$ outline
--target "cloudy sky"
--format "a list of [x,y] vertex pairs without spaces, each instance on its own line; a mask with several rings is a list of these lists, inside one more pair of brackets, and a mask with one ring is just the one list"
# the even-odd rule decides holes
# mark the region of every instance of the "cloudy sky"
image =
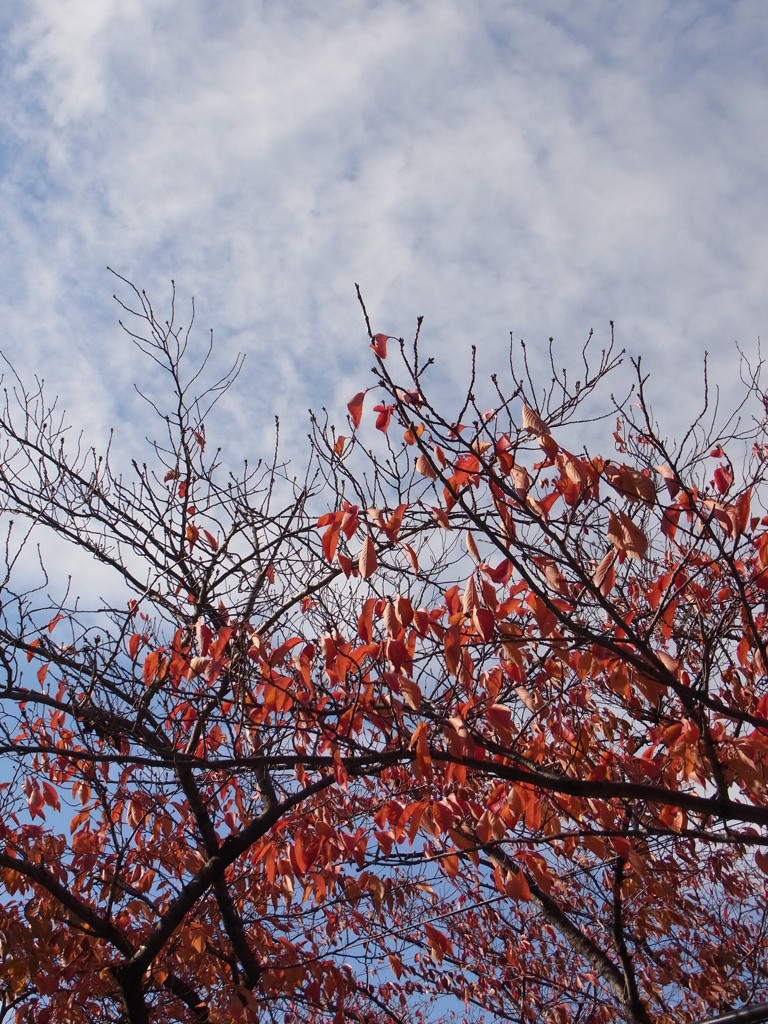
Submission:
[[657,411],[699,405],[701,357],[708,349],[724,386],[737,376],[734,342],[753,352],[766,324],[766,226],[768,222],[768,8],[758,0],[472,0],[332,0],[29,0],[4,6],[0,18],[0,347],[26,374],[40,372],[87,429],[130,424],[136,413],[129,385],[143,373],[119,334],[110,265],[145,289],[164,314],[174,278],[183,311],[194,294],[202,339],[213,326],[222,365],[244,350],[247,368],[229,410],[239,447],[263,446],[275,412],[301,436],[307,407],[325,404],[342,419],[346,400],[366,383],[369,358],[353,283],[360,282],[377,331],[408,336],[423,313],[425,347],[439,356],[441,384],[460,386],[470,344],[477,344],[485,370],[504,367],[510,332],[540,349],[552,334],[566,354],[593,328],[604,342],[613,318],[620,344],[644,359],[654,378]]

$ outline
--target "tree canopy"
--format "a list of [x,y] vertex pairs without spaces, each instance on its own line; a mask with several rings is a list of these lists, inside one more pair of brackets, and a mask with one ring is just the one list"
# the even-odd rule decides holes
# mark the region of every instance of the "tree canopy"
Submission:
[[[639,360],[626,400],[611,393],[624,355],[587,339],[575,370],[559,370],[555,349],[543,380],[519,345],[481,403],[474,369],[459,403],[434,398],[418,330],[412,343],[375,332],[363,307],[373,363],[373,381],[338,412],[312,417],[306,459],[246,461],[235,437],[220,449],[209,435],[213,409],[235,383],[240,363],[222,374],[212,348],[196,361],[191,328],[157,317],[145,293],[132,289],[124,302],[127,334],[147,360],[159,433],[124,466],[75,435],[39,383],[31,388],[9,368],[0,420],[4,565],[0,617],[2,679],[0,733],[0,1021],[78,1022],[395,1022],[414,1021],[689,1022],[768,998],[767,624],[768,550],[766,406],[757,367],[742,359],[743,403],[724,417],[708,387],[702,413],[674,443],[654,417]],[[101,564],[99,602],[88,578],[48,573],[45,553],[64,542]]]

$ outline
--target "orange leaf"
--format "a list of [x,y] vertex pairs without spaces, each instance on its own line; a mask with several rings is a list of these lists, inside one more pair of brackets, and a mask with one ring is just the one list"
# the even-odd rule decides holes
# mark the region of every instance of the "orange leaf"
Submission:
[[508,872],[504,884],[504,891],[510,898],[520,902],[524,902],[530,900],[530,889],[526,879],[521,870]]
[[409,745],[409,750],[416,746],[415,774],[422,779],[428,777],[431,773],[431,758],[429,752],[426,722],[422,721],[417,727],[412,736]]
[[131,660],[135,660],[139,650],[142,638],[139,634],[135,633],[130,638],[128,647]]
[[420,689],[417,683],[406,678],[401,678],[399,682],[401,694],[403,695],[406,704],[413,710],[417,711],[421,703],[422,697]]

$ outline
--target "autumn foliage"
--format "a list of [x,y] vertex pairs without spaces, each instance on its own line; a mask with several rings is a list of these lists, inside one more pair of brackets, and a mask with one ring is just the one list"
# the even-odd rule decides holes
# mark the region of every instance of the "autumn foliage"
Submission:
[[[759,369],[742,362],[745,402],[731,419],[707,409],[674,444],[654,420],[639,362],[627,401],[611,398],[624,371],[612,344],[594,359],[588,342],[575,377],[548,367],[543,391],[523,347],[505,382],[471,383],[456,406],[430,397],[431,361],[413,344],[369,331],[374,377],[335,419],[313,419],[306,465],[238,460],[251,452],[219,450],[206,435],[213,405],[230,389],[239,367],[201,386],[214,361],[192,364],[189,331],[157,318],[145,294],[133,291],[129,334],[168,393],[157,442],[120,471],[109,455],[80,445],[44,394],[8,374],[0,478],[5,560],[0,627],[2,694],[0,797],[0,1022],[382,1022],[415,1021],[690,1022],[768,997],[768,842],[767,445]],[[48,576],[44,565],[66,542],[101,565],[96,604],[87,577]]]

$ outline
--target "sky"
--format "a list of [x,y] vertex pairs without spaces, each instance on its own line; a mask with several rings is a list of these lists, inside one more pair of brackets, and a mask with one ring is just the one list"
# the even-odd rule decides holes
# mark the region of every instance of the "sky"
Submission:
[[440,0],[333,0],[28,0],[0,12],[0,348],[27,379],[39,373],[95,443],[112,424],[128,447],[143,416],[131,388],[148,374],[119,332],[110,266],[145,290],[164,317],[174,279],[182,314],[195,296],[199,343],[215,330],[217,367],[247,353],[239,388],[228,397],[219,443],[250,459],[267,452],[276,413],[289,448],[303,444],[309,407],[326,406],[343,423],[346,401],[369,382],[370,355],[354,286],[360,283],[376,331],[409,337],[423,314],[423,351],[437,356],[436,386],[455,396],[466,382],[469,348],[477,345],[482,373],[505,369],[510,335],[526,340],[538,360],[552,334],[566,361],[592,328],[603,345],[615,320],[618,345],[643,358],[658,413],[676,424],[700,404],[702,355],[709,350],[713,377],[729,395],[739,380],[735,342],[753,354],[765,327],[768,134],[768,9],[756,0],[573,0]]

